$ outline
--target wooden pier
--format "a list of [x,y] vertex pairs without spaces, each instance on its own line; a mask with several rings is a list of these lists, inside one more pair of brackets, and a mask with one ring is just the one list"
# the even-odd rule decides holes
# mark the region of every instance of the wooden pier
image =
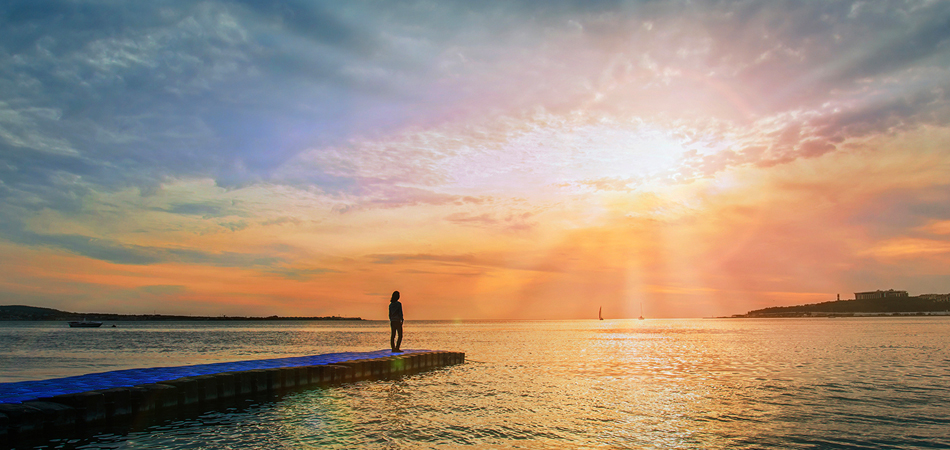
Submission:
[[246,399],[265,399],[293,391],[363,381],[395,378],[465,362],[465,354],[460,352],[417,350],[394,354],[388,351],[335,354],[174,367],[124,370],[49,380],[0,384],[0,448],[11,448],[52,439],[91,435],[89,430],[130,428],[134,424],[152,423],[156,421],[238,405]]

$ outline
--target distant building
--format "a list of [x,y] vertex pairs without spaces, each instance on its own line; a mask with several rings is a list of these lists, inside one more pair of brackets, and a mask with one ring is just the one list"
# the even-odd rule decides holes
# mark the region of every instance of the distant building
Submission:
[[935,301],[946,302],[950,302],[950,294],[924,294],[917,296],[920,298]]
[[880,290],[867,292],[855,292],[855,300],[877,299],[886,298],[893,298],[908,297],[908,292],[906,291],[889,289],[890,290],[884,291]]

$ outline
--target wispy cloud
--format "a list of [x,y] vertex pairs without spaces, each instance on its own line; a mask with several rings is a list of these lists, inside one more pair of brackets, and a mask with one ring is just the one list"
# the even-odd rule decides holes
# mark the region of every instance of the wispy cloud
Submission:
[[[565,297],[593,292],[605,299],[652,295],[670,302],[670,316],[693,295],[709,315],[734,292],[748,305],[794,291],[791,279],[813,279],[807,294],[897,273],[888,260],[919,268],[926,276],[902,272],[892,280],[939,290],[944,221],[950,220],[946,170],[950,100],[950,3],[927,1],[886,2],[544,1],[271,2],[231,1],[136,3],[15,1],[0,5],[0,239],[15,248],[143,269],[160,285],[185,286],[170,299],[213,303],[214,295],[229,292],[166,279],[157,266],[181,265],[212,270],[247,270],[270,281],[247,305],[275,297],[294,304],[310,289],[359,304],[363,292],[386,292],[401,277],[457,277],[462,296],[495,295],[499,300],[466,311],[482,316],[526,313],[540,298]],[[427,295],[442,297],[434,283]]]
[[112,240],[73,234],[41,234],[22,229],[10,229],[14,226],[8,225],[5,230],[7,239],[22,245],[47,247],[53,249],[62,250],[94,259],[121,264],[144,265],[166,263],[179,263],[216,266],[221,267],[266,267],[286,263],[283,258],[265,254],[253,254],[230,252],[211,252],[188,248],[160,247],[125,244]]

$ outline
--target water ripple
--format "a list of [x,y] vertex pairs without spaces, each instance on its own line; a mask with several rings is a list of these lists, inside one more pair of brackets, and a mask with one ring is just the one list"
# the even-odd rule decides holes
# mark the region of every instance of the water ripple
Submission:
[[[950,448],[946,407],[950,402],[950,388],[944,381],[950,370],[950,318],[870,318],[849,320],[733,320],[434,323],[407,323],[407,341],[414,347],[465,350],[471,363],[390,381],[368,382],[296,393],[276,401],[252,405],[240,411],[210,413],[196,419],[171,422],[123,436],[104,435],[77,446],[89,448],[356,448],[403,449],[426,448],[700,448],[707,449]],[[128,336],[152,336],[165,343],[185,341],[199,335],[208,339],[200,348],[223,349],[232,356],[245,354],[294,355],[314,351],[341,351],[331,343],[360,346],[388,341],[388,329],[384,323],[317,332],[304,326],[267,329],[244,328],[240,333],[221,328],[193,333],[181,330],[129,332]],[[166,344],[124,342],[123,348],[144,350],[146,360]],[[184,358],[216,358],[197,348],[185,348]],[[58,350],[44,347],[38,354],[54,358]]]

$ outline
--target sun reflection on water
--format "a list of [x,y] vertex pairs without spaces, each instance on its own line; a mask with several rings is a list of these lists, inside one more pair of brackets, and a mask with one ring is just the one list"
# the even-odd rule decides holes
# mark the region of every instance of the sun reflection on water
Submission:
[[182,421],[116,440],[181,448],[229,447],[308,448],[452,448],[466,446],[485,448],[946,448],[945,411],[950,391],[941,380],[950,373],[950,320],[934,319],[776,320],[688,320],[440,323],[411,323],[414,346],[466,350],[468,363],[393,380],[360,383],[295,393],[239,411],[212,414],[197,421]]

